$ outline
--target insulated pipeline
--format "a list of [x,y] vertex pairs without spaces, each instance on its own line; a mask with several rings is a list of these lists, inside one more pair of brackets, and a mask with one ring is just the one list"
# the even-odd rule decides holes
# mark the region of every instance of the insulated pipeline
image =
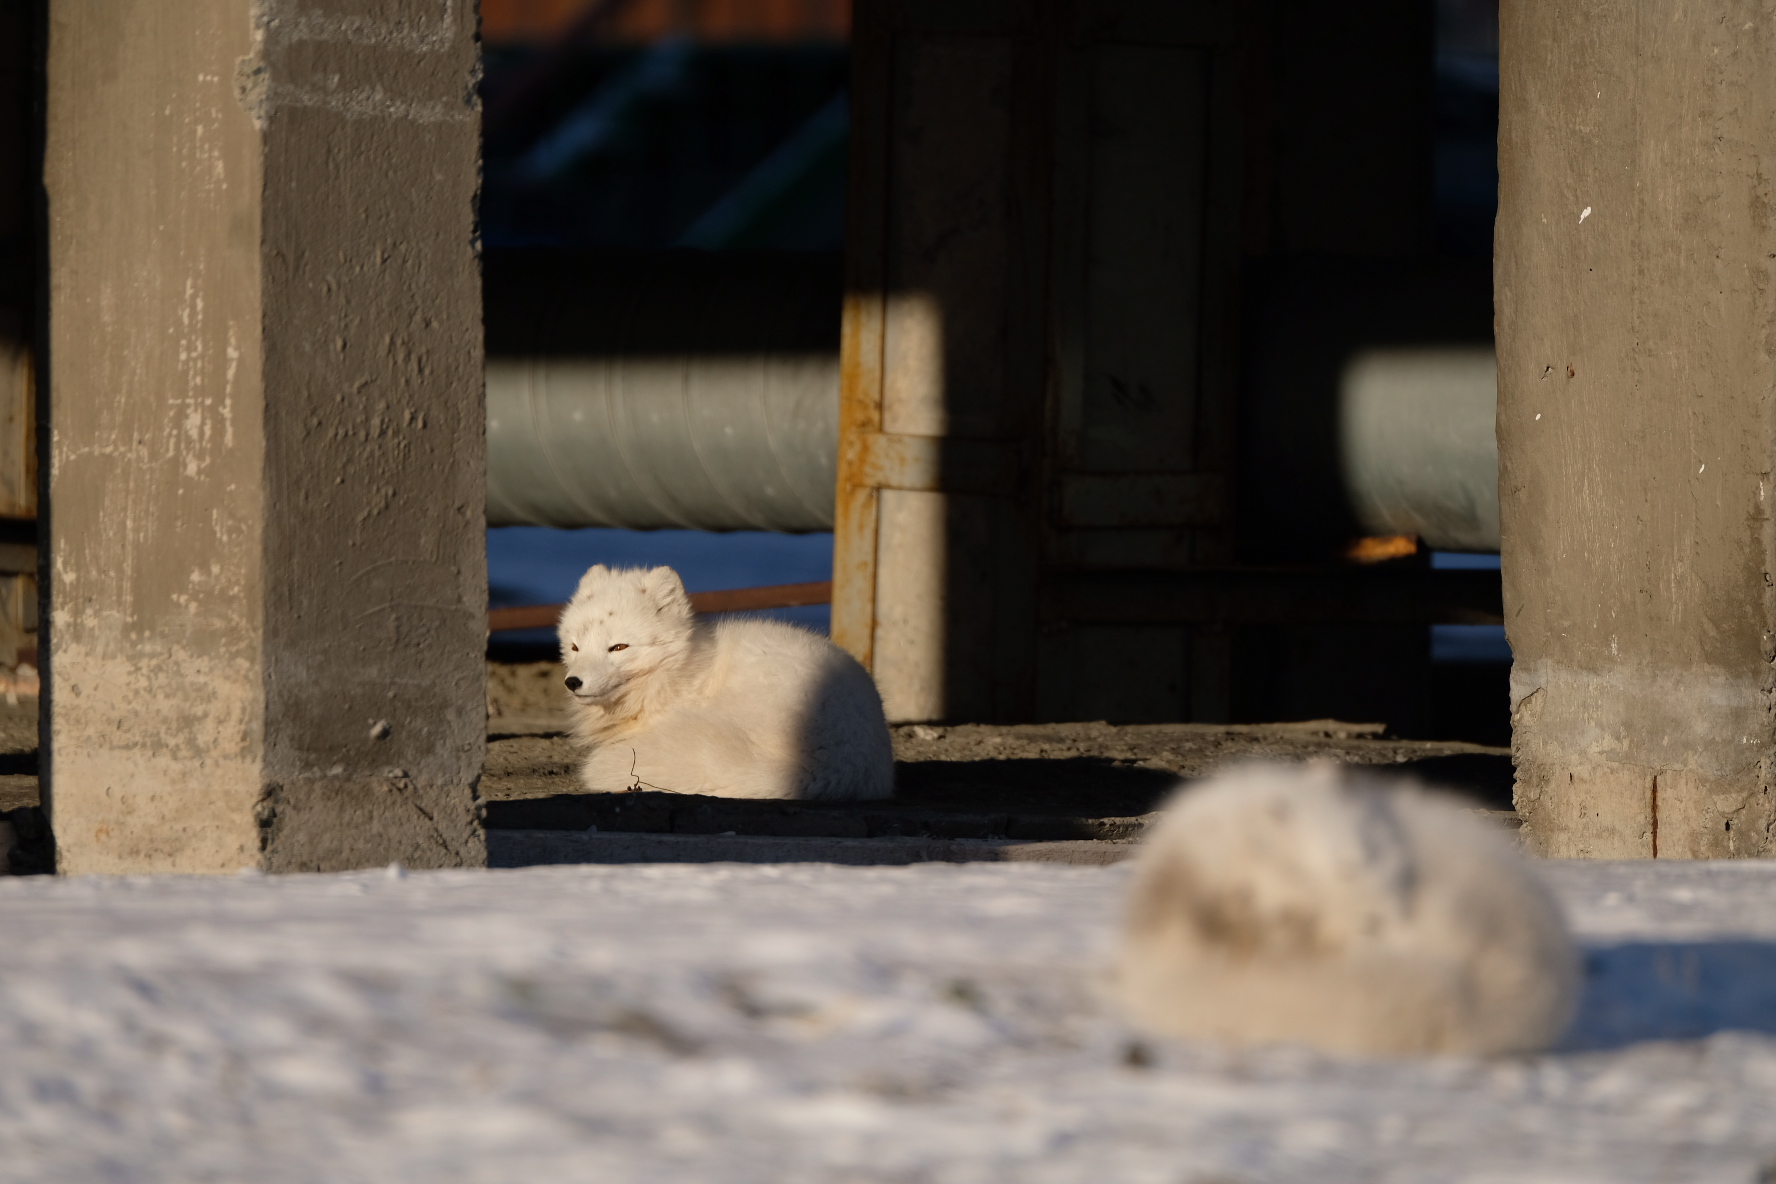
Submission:
[[489,524],[728,530],[820,531],[832,529],[837,446],[838,360],[834,354],[679,357],[490,359],[487,366]]
[[[838,413],[838,361],[835,354],[806,354],[614,358],[494,358],[487,363],[489,524],[733,530],[819,531],[832,529]],[[1371,349],[1357,354],[1344,369],[1338,418],[1344,492],[1361,527],[1373,534],[1414,534],[1433,549],[1497,551],[1499,535],[1495,419],[1496,371],[1490,348]]]
[[483,271],[487,332],[488,524],[808,532],[832,529],[836,476],[842,259],[815,254],[734,251],[572,252],[553,250],[489,251]]
[[[840,260],[787,252],[490,252],[486,261],[488,524],[809,532],[832,530],[838,445]],[[1353,284],[1342,279],[1283,309],[1247,393],[1242,464],[1248,527],[1282,537],[1299,525],[1294,553],[1314,550],[1314,531],[1416,535],[1432,549],[1487,551],[1499,548],[1495,361],[1490,344],[1436,344],[1440,321],[1410,322],[1452,284],[1381,283],[1385,296],[1333,300]],[[1348,305],[1375,310],[1325,330],[1328,312]],[[1404,324],[1423,344],[1374,345],[1399,338]],[[1490,289],[1474,304],[1489,319]]]
[[1423,346],[1364,350],[1353,357],[1343,370],[1338,415],[1344,487],[1358,522],[1372,535],[1413,534],[1432,549],[1485,552],[1499,550],[1498,456],[1495,425],[1497,381],[1494,351],[1487,346]]

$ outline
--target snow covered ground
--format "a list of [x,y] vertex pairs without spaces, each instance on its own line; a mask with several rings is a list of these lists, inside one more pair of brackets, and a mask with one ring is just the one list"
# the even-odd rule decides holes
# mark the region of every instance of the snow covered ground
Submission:
[[219,879],[18,879],[0,884],[0,1179],[93,1181],[838,1182],[1217,1184],[1251,1181],[1755,1181],[1776,1156],[1776,863],[1545,865],[1591,953],[1590,993],[1564,1052],[1503,1061],[1351,1062],[1285,1049],[1239,1054],[1139,1039],[1114,1016],[1100,988],[1128,870],[1044,865],[554,867],[511,871]]

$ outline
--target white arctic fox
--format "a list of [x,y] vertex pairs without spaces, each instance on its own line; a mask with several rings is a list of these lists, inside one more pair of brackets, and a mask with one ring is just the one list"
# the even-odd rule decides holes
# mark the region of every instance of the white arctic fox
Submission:
[[1304,766],[1250,765],[1225,772],[1182,794],[1145,845],[1133,886],[1120,973],[1123,999],[1139,1022],[1163,1032],[1241,1043],[1300,1042],[1339,1052],[1376,1055],[1494,1053],[1542,1048],[1558,1036],[1573,1010],[1579,977],[1576,951],[1552,896],[1502,835],[1451,800],[1318,762]]
[[679,577],[671,568],[612,569],[598,564],[586,572],[557,629],[578,738],[590,748],[581,769],[585,787],[596,792],[648,789],[743,798],[846,800],[886,798],[893,792],[893,755],[881,702],[870,676],[848,655],[823,637],[780,622],[750,617],[698,622]]

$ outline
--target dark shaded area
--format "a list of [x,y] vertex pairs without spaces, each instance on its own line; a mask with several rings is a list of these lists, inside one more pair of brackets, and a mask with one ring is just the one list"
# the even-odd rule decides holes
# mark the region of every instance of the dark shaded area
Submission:
[[[1171,622],[1284,625],[1291,624],[1388,624],[1460,621],[1489,624],[1502,621],[1502,585],[1498,571],[1432,570],[1422,556],[1362,566],[1208,569],[1172,571],[1064,572],[1051,579],[1042,606],[1048,615],[1092,623],[1159,624]],[[1279,710],[1257,718],[1375,718],[1371,713]]]
[[[1234,719],[1245,720],[1335,717],[1385,720],[1391,734],[1405,738],[1457,741],[1494,746],[1509,746],[1511,735],[1508,663],[1430,662],[1426,626],[1332,622],[1240,627],[1237,631],[1233,683]],[[1486,577],[1497,595],[1497,573],[1460,573]]]
[[[897,773],[917,786],[891,801],[856,803],[761,801],[669,793],[567,794],[485,802],[485,823],[489,829],[608,831],[623,833],[738,834],[795,837],[989,839],[1130,839],[1140,836],[1142,819],[1177,782],[1170,774],[1084,758],[1068,761],[975,762],[926,762],[897,765]],[[1056,765],[1063,766],[1061,784],[1055,783]]]
[[1426,737],[1461,740],[1484,745],[1508,746],[1511,741],[1510,701],[1510,665],[1501,663],[1431,663],[1426,674],[1426,698],[1421,734]]
[[1776,942],[1751,940],[1692,942],[1636,942],[1591,949],[1586,954],[1586,983],[1577,1014],[1559,1046],[1566,1051],[1613,1049],[1643,1041],[1700,1039],[1718,1032],[1743,1031],[1776,1034]]
[[487,658],[491,661],[516,665],[545,661],[555,661],[559,659],[559,646],[552,638],[541,640],[530,638],[527,632],[512,634],[490,634],[487,647]]
[[624,357],[689,354],[838,353],[843,286],[843,256],[837,252],[695,251],[489,249],[483,259],[483,294],[488,356],[559,355]]
[[1499,79],[1496,55],[1470,52],[1441,52],[1437,61],[1435,98],[1436,126],[1434,161],[1437,247],[1445,255],[1490,260],[1498,192],[1497,145]]
[[1422,253],[1431,245],[1433,224],[1431,175],[1436,7],[1425,0],[1347,0],[1333,5],[1314,0],[1249,0],[1237,7],[1246,23],[1244,52],[1246,201],[1243,219],[1249,255],[1296,256],[1321,253],[1382,258]]
[[1174,791],[1180,780],[1174,772],[1101,757],[1079,756],[1067,758],[896,762],[897,799],[929,808],[996,811],[1017,811],[1078,817],[1134,816],[1152,812]]
[[[678,38],[644,46],[587,44],[575,49],[526,100],[516,118],[490,119],[482,207],[483,236],[490,247],[521,246],[664,248],[672,245],[840,92],[848,80],[849,55],[843,44],[754,45],[697,43]],[[814,160],[797,192],[785,195],[792,208],[773,221],[777,240],[736,244],[797,249],[836,249],[842,241],[845,183],[842,148],[833,159]],[[525,76],[535,50],[507,46],[488,50],[483,92],[491,111],[504,111],[505,90]]]
[[1232,719],[1251,721],[1282,719],[1353,718],[1383,720],[1392,735],[1423,736],[1428,663],[1428,624],[1317,622],[1236,627],[1232,671]]
[[27,806],[0,812],[0,819],[14,828],[14,844],[8,853],[8,865],[12,875],[53,875],[56,869],[56,854],[54,838],[44,811],[38,806]]
[[1420,758],[1393,765],[1370,766],[1365,771],[1381,776],[1410,776],[1429,784],[1460,793],[1482,807],[1495,810],[1513,810],[1514,767],[1509,756],[1483,753],[1459,753]]
[[42,114],[41,34],[47,23],[42,0],[14,0],[0,7],[0,331],[29,334],[39,283],[38,268],[41,250],[38,199],[41,156]]

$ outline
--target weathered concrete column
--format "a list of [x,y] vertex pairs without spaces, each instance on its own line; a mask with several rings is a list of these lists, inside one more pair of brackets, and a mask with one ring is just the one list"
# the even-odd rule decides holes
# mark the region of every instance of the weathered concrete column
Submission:
[[473,223],[478,148],[473,0],[179,0],[51,0],[46,181],[50,200],[51,370],[50,806],[66,872],[314,870],[403,861],[419,867],[483,862],[474,799],[484,749],[484,444],[479,293]]
[[1605,5],[1569,0],[1504,0],[1501,16],[1501,199],[1496,252],[1501,510],[1506,621],[1516,658],[1512,681],[1518,807],[1535,842],[1551,855],[1605,858],[1772,855],[1772,748],[1776,645],[1772,519],[1776,452],[1776,5],[1766,0]]

